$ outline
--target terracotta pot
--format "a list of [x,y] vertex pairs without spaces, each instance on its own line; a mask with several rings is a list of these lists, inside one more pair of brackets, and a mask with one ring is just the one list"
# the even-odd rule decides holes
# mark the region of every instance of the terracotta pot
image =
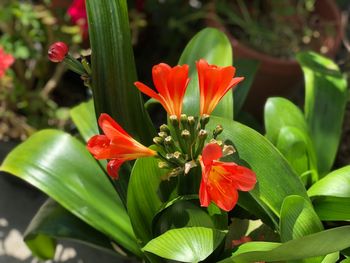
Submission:
[[[251,48],[238,41],[224,26],[219,19],[215,19],[211,18],[209,24],[225,32],[232,43],[234,58],[246,58],[260,61],[260,67],[256,75],[245,104],[244,109],[251,113],[259,119],[261,119],[263,112],[263,107],[268,97],[275,96],[281,96],[288,97],[302,80],[302,72],[296,60],[290,60],[274,57]],[[317,0],[315,7],[315,11],[322,20],[332,23],[335,27],[335,36],[325,39],[324,44],[328,49],[327,56],[334,57],[340,46],[343,34],[341,23],[341,17],[340,12],[334,0]]]

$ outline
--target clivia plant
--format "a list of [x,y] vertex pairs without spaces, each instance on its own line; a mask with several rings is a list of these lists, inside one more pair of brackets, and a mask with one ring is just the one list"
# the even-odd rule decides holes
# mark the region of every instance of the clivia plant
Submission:
[[[337,227],[322,222],[310,199],[306,188],[292,165],[270,141],[254,130],[234,120],[232,88],[239,83],[244,83],[243,77],[235,77],[235,69],[232,65],[232,51],[228,40],[221,32],[208,28],[201,31],[189,42],[179,60],[178,66],[172,67],[164,63],[153,66],[152,73],[155,90],[137,80],[128,23],[126,1],[86,0],[92,53],[91,64],[78,65],[71,56],[51,51],[51,60],[54,55],[81,74],[92,89],[93,99],[72,109],[71,116],[80,133],[75,136],[56,130],[44,130],[35,134],[9,154],[1,166],[1,170],[11,173],[33,184],[52,198],[39,210],[27,229],[25,241],[34,254],[43,259],[53,258],[57,238],[75,239],[120,256],[133,255],[143,262],[165,262],[169,261],[188,262],[248,262],[267,261],[334,262],[348,255],[350,227],[339,223]],[[168,114],[167,121],[156,130],[144,105],[139,90],[160,103]],[[320,62],[325,79],[334,72]],[[345,204],[349,197],[344,193],[340,204]],[[319,56],[309,57],[311,66]]]

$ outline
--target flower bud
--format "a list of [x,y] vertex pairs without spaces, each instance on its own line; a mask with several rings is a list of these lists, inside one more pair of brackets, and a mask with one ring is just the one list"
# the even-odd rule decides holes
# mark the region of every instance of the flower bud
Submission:
[[154,143],[158,145],[162,145],[164,141],[164,138],[160,137],[154,137],[153,140]]
[[179,125],[179,121],[176,115],[170,115],[169,118],[169,120],[171,124],[174,128],[178,126]]
[[222,125],[217,125],[214,131],[213,132],[213,137],[215,138],[220,134],[222,133],[223,129]]
[[158,136],[164,139],[169,135],[165,132],[162,131],[158,133]]
[[48,52],[48,57],[50,61],[55,62],[62,62],[66,56],[69,50],[68,46],[63,42],[56,42],[50,46]]
[[203,114],[200,119],[201,128],[203,129],[209,121],[210,120],[210,116],[206,114]]
[[162,124],[160,127],[160,131],[163,132],[168,133],[166,134],[170,134],[170,130],[168,126],[166,124]]

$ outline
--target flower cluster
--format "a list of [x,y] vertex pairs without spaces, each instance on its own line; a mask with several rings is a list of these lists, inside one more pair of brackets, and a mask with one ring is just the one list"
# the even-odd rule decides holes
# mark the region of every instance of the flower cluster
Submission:
[[170,177],[185,176],[194,167],[200,166],[202,170],[202,177],[199,192],[200,205],[207,207],[211,201],[225,211],[231,211],[239,199],[237,190],[246,191],[252,190],[257,180],[254,172],[233,162],[225,162],[219,161],[223,156],[234,153],[235,149],[229,145],[224,145],[217,137],[224,129],[219,124],[212,133],[214,137],[205,145],[209,132],[205,129],[211,114],[219,102],[226,93],[245,78],[235,76],[235,68],[231,66],[223,67],[208,64],[205,60],[201,59],[196,64],[198,74],[200,93],[200,117],[188,116],[182,113],[183,100],[189,80],[188,76],[189,65],[171,67],[163,62],[153,67],[152,74],[156,91],[140,82],[135,82],[135,86],[142,92],[160,102],[169,115],[169,125],[164,124],[160,126],[158,135],[153,140],[156,145],[156,151],[150,149],[137,142],[129,135],[107,114],[102,114],[99,119],[99,124],[104,134],[92,137],[87,144],[88,149],[96,159],[109,159],[107,169],[110,176],[118,179],[118,170],[123,162],[142,157],[153,156],[159,159],[158,166],[166,171],[164,178],[169,179]]
[[1,46],[0,47],[0,78],[4,76],[7,69],[13,64],[15,60],[13,56],[10,54],[5,53],[5,52]]

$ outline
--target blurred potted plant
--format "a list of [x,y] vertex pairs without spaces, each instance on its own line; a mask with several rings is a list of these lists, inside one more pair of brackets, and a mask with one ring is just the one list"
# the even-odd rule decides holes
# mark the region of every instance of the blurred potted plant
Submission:
[[268,97],[276,95],[285,96],[290,95],[297,83],[301,81],[302,74],[295,57],[296,52],[309,50],[313,50],[331,57],[335,55],[341,43],[342,33],[340,13],[334,1],[330,0],[290,0],[286,1],[268,0],[252,0],[248,1],[237,0],[233,1],[214,1],[216,10],[210,20],[211,24],[220,28],[229,36],[234,49],[234,57],[254,59],[261,63],[248,97],[246,107],[261,118],[262,107]]
[[47,60],[47,50],[49,45],[58,38],[63,39],[72,44],[72,48],[74,51],[74,44],[80,43],[79,28],[75,26],[69,26],[57,23],[58,19],[50,12],[47,5],[43,4],[34,4],[28,2],[7,0],[2,6],[0,13],[0,47],[12,56],[14,60],[12,66],[1,79],[0,86],[0,141],[17,140],[24,140],[36,130],[46,127],[54,127],[63,128],[67,122],[68,114],[67,108],[62,107],[54,100],[52,95],[54,91],[58,86],[62,77],[66,70],[62,64],[58,66],[51,63]]

